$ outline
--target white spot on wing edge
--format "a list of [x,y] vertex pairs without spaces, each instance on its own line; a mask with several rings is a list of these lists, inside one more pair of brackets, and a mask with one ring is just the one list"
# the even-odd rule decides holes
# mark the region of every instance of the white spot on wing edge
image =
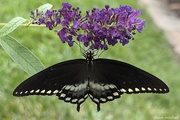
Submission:
[[114,98],[111,96],[106,97],[110,100],[112,100]]
[[67,95],[63,93],[59,96],[61,97],[65,97]]
[[53,93],[55,94],[59,92],[58,90],[54,90]]
[[69,90],[72,91],[74,91],[75,90],[75,86],[73,84]]
[[122,89],[121,87],[120,92],[126,93],[124,92],[128,92],[123,88]]
[[103,87],[107,90],[109,89],[109,86],[107,84]]
[[39,93],[40,89],[38,89],[34,92],[36,93]]
[[45,89],[43,91],[42,89],[40,93],[45,93]]
[[94,101],[98,103],[99,103],[99,100],[97,98],[93,98]]
[[133,92],[133,91],[130,87],[128,90],[129,92]]
[[89,93],[90,98],[92,98],[94,97],[90,94]]
[[119,93],[118,92],[114,92],[113,95],[114,96],[119,96]]
[[112,89],[116,88],[115,85],[111,84],[109,84],[109,87]]
[[146,89],[150,91],[153,90],[149,87]]
[[45,93],[50,94],[51,94],[51,92],[53,91],[49,90]]
[[33,93],[34,91],[35,90],[31,90],[30,93]]
[[61,92],[60,90],[59,93],[62,93],[63,90],[61,88]]
[[143,87],[141,87],[141,90],[143,91],[147,90]]
[[67,85],[64,89],[69,90],[72,86],[71,85]]
[[104,98],[101,98],[99,99],[103,102],[104,102],[108,101]]
[[80,98],[78,102],[80,103],[84,101],[84,98],[81,98],[81,100]]
[[141,90],[139,88],[135,88],[135,91],[138,92]]
[[66,86],[66,85],[62,88],[63,90]]
[[86,98],[88,97],[88,94],[87,94],[83,97]]
[[79,100],[76,98],[71,100],[72,103],[75,103]]
[[65,101],[70,101],[71,99],[72,98],[69,97],[65,98]]

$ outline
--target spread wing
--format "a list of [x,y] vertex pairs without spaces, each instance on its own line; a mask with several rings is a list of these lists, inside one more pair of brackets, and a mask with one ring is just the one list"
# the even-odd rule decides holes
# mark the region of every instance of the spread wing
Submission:
[[14,90],[13,95],[15,96],[19,96],[38,95],[53,95],[53,94],[57,95],[60,100],[64,100],[65,102],[69,102],[77,105],[78,112],[80,108],[80,104],[85,101],[85,100],[88,96],[88,89],[87,84],[88,86],[88,79],[87,81],[88,76],[87,73],[85,60],[81,59],[74,59],[76,60],[72,60],[59,63],[52,66],[34,75],[23,82]]
[[23,82],[14,90],[13,95],[16,96],[40,95],[53,95],[53,94],[57,95],[60,100],[64,100],[65,102],[69,102],[77,105],[77,110],[80,111],[80,104],[84,102],[88,96],[97,104],[97,110],[100,111],[100,103],[104,103],[119,98],[124,93],[130,94],[135,93],[165,93],[169,92],[169,88],[163,81],[147,72],[129,64],[123,62],[107,59],[96,59],[93,64],[86,64],[86,60],[80,59],[76,59],[74,60],[67,61],[60,63],[56,64],[34,75]]
[[89,94],[92,101],[96,103],[98,111],[100,110],[100,103],[104,103],[119,98],[124,93],[130,94],[135,93],[165,93],[169,92],[169,89],[167,85],[162,81],[160,79],[149,73],[136,67],[126,63],[114,60],[106,59],[96,59],[93,66],[90,79],[89,88]]

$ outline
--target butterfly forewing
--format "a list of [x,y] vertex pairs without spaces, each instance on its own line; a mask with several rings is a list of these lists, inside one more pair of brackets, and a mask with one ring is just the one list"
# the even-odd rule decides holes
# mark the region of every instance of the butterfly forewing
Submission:
[[94,66],[95,66],[99,73],[100,75],[104,77],[104,79],[99,79],[99,82],[103,82],[105,78],[107,83],[116,85],[118,89],[120,92],[129,94],[134,93],[165,93],[169,92],[169,89],[165,83],[158,78],[136,67],[126,63],[118,61],[106,59],[97,59]]

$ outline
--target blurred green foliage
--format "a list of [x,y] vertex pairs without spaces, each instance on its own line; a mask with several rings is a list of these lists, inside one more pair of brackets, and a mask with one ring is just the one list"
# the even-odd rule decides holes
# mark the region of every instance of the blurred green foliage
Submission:
[[[120,60],[132,64],[153,74],[163,80],[170,88],[170,93],[157,95],[153,94],[123,95],[121,98],[105,104],[101,104],[101,111],[97,112],[95,104],[88,98],[81,106],[81,110],[78,114],[76,110],[76,105],[69,104],[58,100],[56,96],[46,97],[37,96],[25,97],[20,98],[12,96],[12,93],[16,86],[19,84],[29,76],[15,63],[10,58],[0,46],[0,118],[7,120],[25,120],[23,119],[31,120],[40,119],[47,120],[51,119],[64,120],[77,120],[75,119],[84,120],[115,120],[124,119],[151,120],[159,117],[174,116],[179,116],[179,106],[180,95],[179,97],[180,76],[179,72],[180,68],[179,62],[176,56],[172,51],[172,50],[163,34],[152,21],[152,20],[148,15],[145,8],[142,6],[138,5],[137,1],[129,0],[90,0],[83,1],[81,0],[66,0],[70,3],[81,8],[83,12],[92,8],[97,7],[101,8],[108,3],[112,7],[117,7],[121,4],[125,4],[132,5],[134,9],[138,8],[144,12],[141,18],[146,20],[147,25],[141,34],[137,34],[134,41],[130,41],[128,45],[124,46],[118,45],[112,47],[101,55],[102,57]],[[75,46],[71,48],[66,44],[61,43],[58,37],[54,32],[50,32],[47,28],[24,27],[20,27],[10,34],[31,50],[36,55],[37,55],[42,62],[46,67],[62,61],[78,58],[82,58],[79,48]],[[0,5],[0,23],[11,21],[10,20],[15,17],[20,16],[29,19],[30,11],[35,9],[41,5],[48,2],[54,5],[54,9],[61,7],[62,0],[55,1],[42,0],[44,1],[28,0],[24,1],[20,0],[0,0],[1,4]]]

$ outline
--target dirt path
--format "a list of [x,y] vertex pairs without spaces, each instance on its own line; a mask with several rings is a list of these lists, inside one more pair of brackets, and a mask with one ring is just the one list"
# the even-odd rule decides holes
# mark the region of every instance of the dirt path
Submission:
[[177,1],[180,3],[180,0],[173,0],[169,0],[169,2],[166,0],[138,0],[139,4],[145,6],[148,12],[158,27],[163,30],[166,36],[168,41],[172,46],[172,47],[175,52],[176,53],[180,55],[180,17],[177,16],[180,16],[180,10],[179,8],[178,10],[178,5],[180,9],[180,5],[180,4],[174,3]]

